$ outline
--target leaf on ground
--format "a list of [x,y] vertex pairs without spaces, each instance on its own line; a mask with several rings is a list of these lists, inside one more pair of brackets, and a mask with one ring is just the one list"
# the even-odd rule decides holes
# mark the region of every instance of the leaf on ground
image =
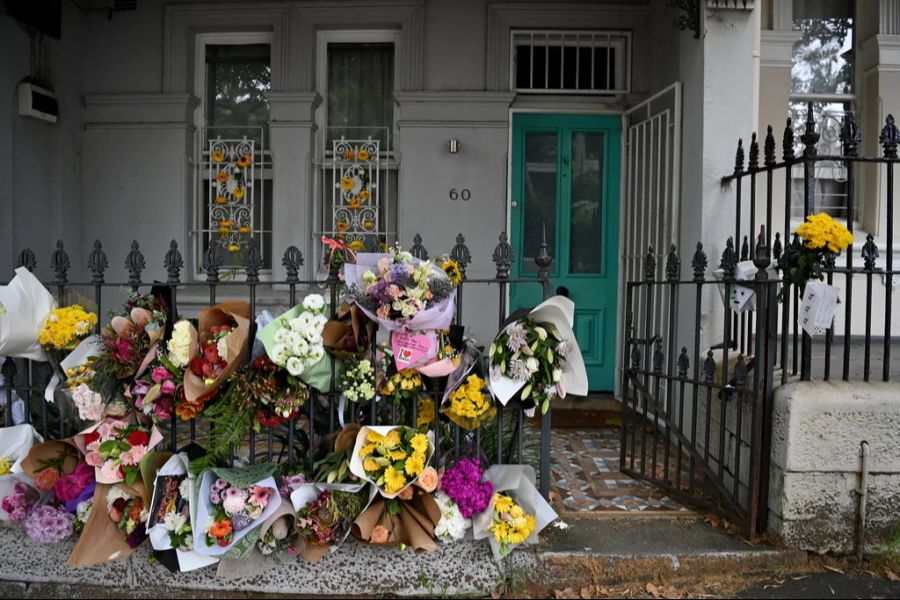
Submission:
[[811,576],[809,575],[804,575],[800,576],[793,576],[790,578],[794,581],[799,581],[807,579]]
[[829,571],[839,574],[843,575],[846,573],[842,570],[828,565],[823,565],[824,568]]
[[704,520],[714,528],[718,528],[722,522],[722,518],[714,513],[707,513]]
[[684,597],[684,593],[673,586],[658,586],[652,583],[647,583],[645,590],[655,598],[659,598],[675,600],[679,600]]
[[830,591],[832,595],[835,595],[835,592],[833,588],[829,585],[828,586]]
[[549,500],[551,504],[561,502],[561,498],[559,494],[558,493],[554,491],[550,491],[549,494]]
[[607,588],[594,585],[588,586],[582,587],[580,591],[580,598],[587,600],[593,598],[609,598],[609,592]]
[[893,571],[889,569],[885,569],[885,576],[888,580],[893,581],[900,581],[900,577]]
[[774,584],[768,584],[763,586],[763,590],[776,589],[778,589],[782,587],[782,585]]
[[500,587],[495,589],[491,591],[491,598],[494,600],[498,600],[504,596],[505,592],[505,586]]

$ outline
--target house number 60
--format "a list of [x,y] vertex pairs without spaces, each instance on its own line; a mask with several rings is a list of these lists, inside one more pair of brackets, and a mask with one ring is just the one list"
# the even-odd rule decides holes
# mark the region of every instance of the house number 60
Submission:
[[471,191],[468,189],[463,189],[458,193],[456,188],[452,188],[449,193],[449,197],[453,202],[461,198],[464,201],[469,201],[471,198]]

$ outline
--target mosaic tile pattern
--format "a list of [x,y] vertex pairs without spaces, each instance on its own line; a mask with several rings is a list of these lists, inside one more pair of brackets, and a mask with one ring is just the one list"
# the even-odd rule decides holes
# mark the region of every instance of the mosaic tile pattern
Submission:
[[551,489],[555,494],[554,502],[560,510],[578,512],[611,511],[643,512],[670,511],[687,511],[684,506],[665,495],[663,491],[644,481],[632,478],[620,472],[620,441],[618,428],[579,429],[561,429],[553,429],[552,444],[552,476]]

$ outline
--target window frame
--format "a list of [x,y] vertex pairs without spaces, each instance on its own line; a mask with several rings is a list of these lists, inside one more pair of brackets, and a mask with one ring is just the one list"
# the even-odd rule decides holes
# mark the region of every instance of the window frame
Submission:
[[[195,126],[192,162],[194,169],[192,185],[191,227],[189,233],[192,238],[192,250],[195,254],[191,276],[195,281],[203,278],[204,230],[208,225],[203,210],[203,199],[205,191],[204,168],[208,166],[210,160],[204,156],[207,150],[203,137],[207,127],[207,95],[208,87],[206,61],[206,48],[210,45],[250,45],[267,44],[270,48],[270,68],[274,77],[273,61],[275,46],[275,37],[273,31],[237,31],[233,32],[204,32],[194,34],[194,64],[193,91],[199,102],[195,108],[194,121]],[[265,181],[264,187],[270,187],[273,193],[271,211],[275,211],[274,184],[274,168],[270,140],[263,134],[261,151],[263,163],[260,168],[260,181]],[[237,267],[229,277],[235,281],[246,281],[246,276],[242,267]],[[259,270],[260,281],[271,281],[273,268],[269,267]],[[262,248],[274,268],[275,259],[274,248]],[[265,216],[257,229],[264,233]],[[264,202],[264,190],[259,196],[259,202]],[[268,231],[270,236],[274,242],[274,231]],[[227,261],[220,272],[229,268]],[[275,87],[273,82],[269,91]]]

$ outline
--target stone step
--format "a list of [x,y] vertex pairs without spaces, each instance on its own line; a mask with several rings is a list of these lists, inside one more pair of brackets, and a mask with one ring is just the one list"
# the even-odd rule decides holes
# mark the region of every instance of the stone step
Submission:
[[470,541],[440,546],[435,552],[416,555],[410,550],[366,546],[351,540],[314,566],[297,559],[229,562],[226,577],[217,576],[215,566],[190,573],[173,574],[149,558],[146,544],[129,558],[85,569],[71,569],[64,564],[73,543],[42,545],[29,541],[20,527],[0,526],[0,597],[37,597],[100,598],[121,596],[162,598],[192,596],[197,598],[316,596],[367,597],[388,595],[405,597],[448,596],[483,597],[500,590],[517,595],[553,595],[554,590],[577,586],[639,584],[657,581],[673,583],[724,574],[752,576],[787,569],[793,573],[804,569],[806,553],[787,552],[764,546],[750,546],[704,523],[701,519],[624,517],[610,518],[565,516],[566,530],[550,526],[539,545],[515,551],[501,564],[493,562],[487,543]]

